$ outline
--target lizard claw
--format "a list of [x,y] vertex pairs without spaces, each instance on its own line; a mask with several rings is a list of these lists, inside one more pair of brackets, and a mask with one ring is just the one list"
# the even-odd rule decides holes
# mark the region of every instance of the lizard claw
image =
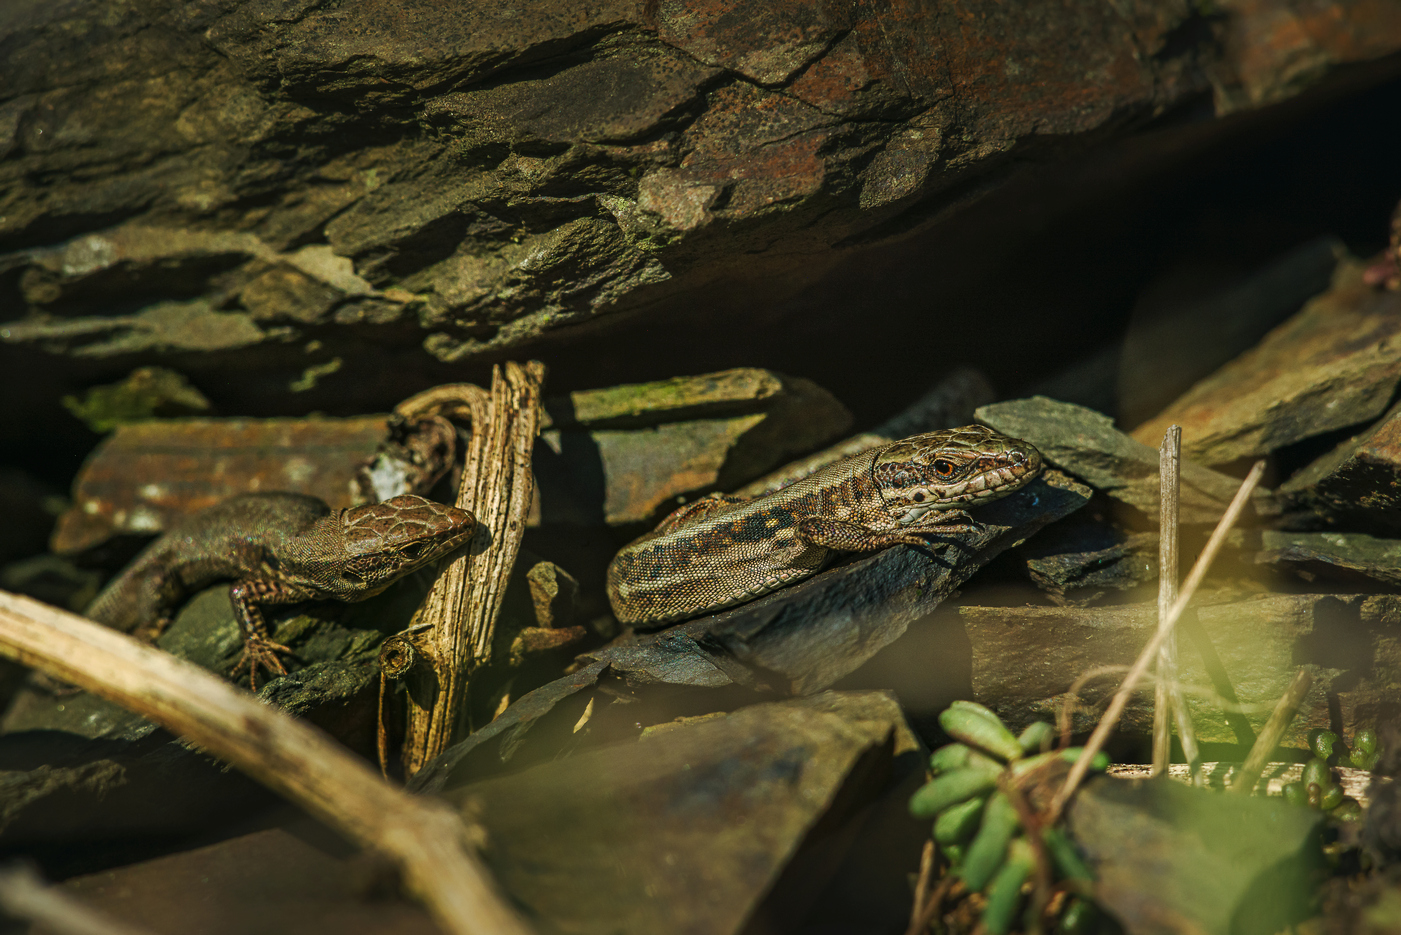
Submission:
[[284,645],[258,637],[251,637],[245,640],[244,653],[230,674],[234,680],[247,667],[250,683],[250,690],[257,691],[257,676],[259,669],[265,669],[276,675],[287,675],[287,670],[276,653],[294,655],[293,651]]

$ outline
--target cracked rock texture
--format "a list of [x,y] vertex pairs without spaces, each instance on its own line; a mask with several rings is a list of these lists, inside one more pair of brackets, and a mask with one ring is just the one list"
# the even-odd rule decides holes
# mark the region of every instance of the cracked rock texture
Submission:
[[894,0],[739,5],[701,0],[538,0],[508,5],[417,0],[209,0],[191,3],[82,0],[43,4],[23,0],[0,13],[0,347],[8,360],[59,360],[58,377],[75,383],[161,362],[213,385],[240,411],[267,411],[282,394],[331,387],[300,406],[384,407],[405,382],[433,383],[433,366],[501,357],[549,331],[632,310],[643,315],[711,280],[819,273],[845,252],[885,241],[937,220],[1009,176],[1017,166],[1088,146],[1210,93],[1220,114],[1290,98],[1343,65],[1378,59],[1401,47],[1401,10],[1386,0],[1230,0],[1205,7],[1182,0],[1014,4],[969,0],[929,6]]

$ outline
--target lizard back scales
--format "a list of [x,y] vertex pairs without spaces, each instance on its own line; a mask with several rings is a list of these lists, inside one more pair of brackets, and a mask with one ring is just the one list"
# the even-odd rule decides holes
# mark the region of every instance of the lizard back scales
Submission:
[[1021,488],[1041,472],[1042,458],[1033,445],[974,425],[909,437],[838,462],[773,493],[747,500],[713,494],[677,509],[653,530],[622,549],[608,567],[608,597],[620,622],[633,625],[661,625],[742,603],[817,573],[835,551],[871,551],[897,544],[925,545],[933,537],[977,529],[963,508],[998,499]]

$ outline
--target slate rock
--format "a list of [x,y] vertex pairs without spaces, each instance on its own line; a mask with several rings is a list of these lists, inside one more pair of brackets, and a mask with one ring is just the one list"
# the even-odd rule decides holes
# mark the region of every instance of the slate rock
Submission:
[[[484,856],[504,890],[523,907],[539,932],[649,933],[654,932],[739,933],[772,888],[792,890],[793,882],[780,879],[785,866],[831,837],[848,847],[842,828],[902,778],[922,770],[920,749],[890,695],[833,693],[799,701],[753,705],[730,714],[690,721],[644,735],[638,740],[599,748],[513,774],[452,789],[444,795],[484,823],[489,837]],[[845,846],[826,860],[809,862],[798,891],[786,900],[791,919],[820,894]],[[918,860],[918,835],[898,842],[911,866]]]
[[91,739],[60,731],[34,730],[0,736],[0,855],[42,860],[53,874],[84,873],[106,862],[122,862],[128,855],[252,818],[278,801],[274,795],[241,774],[159,731],[139,740]]
[[1107,524],[1074,523],[1062,524],[1045,531],[1018,551],[1032,581],[1059,603],[1085,603],[1103,596],[1106,590],[1126,590],[1158,578],[1158,536],[1154,533],[1124,533]]
[[123,423],[141,421],[153,418],[205,414],[211,407],[208,399],[179,373],[162,367],[144,367],[133,371],[123,380],[115,384],[90,387],[81,399],[71,396],[63,398],[64,406],[95,432],[104,433]]
[[1152,417],[1202,378],[1256,344],[1269,330],[1296,312],[1310,298],[1326,290],[1346,248],[1337,237],[1323,236],[1299,245],[1268,263],[1206,292],[1194,281],[1213,272],[1210,264],[1223,262],[1217,255],[1193,265],[1170,269],[1140,293],[1118,355],[1117,408],[1112,410],[1126,425],[1137,425]]
[[1066,813],[1067,828],[1095,873],[1093,897],[1130,935],[1158,935],[1165,932],[1199,932],[1205,935],[1272,935],[1316,914],[1313,898],[1317,882],[1327,871],[1322,849],[1322,814],[1285,803],[1282,799],[1238,796],[1161,781],[1121,780],[1103,776],[1094,778],[1079,791]]
[[[1155,525],[1160,511],[1159,451],[1115,429],[1112,419],[1090,409],[1040,396],[1029,398],[989,404],[977,410],[977,420],[1000,432],[1029,441],[1041,451],[1045,460],[1135,510]],[[1215,524],[1241,485],[1233,478],[1184,459],[1181,464],[1181,522],[1189,524]],[[1252,501],[1257,512],[1274,512],[1267,493],[1259,492]]]
[[74,483],[73,505],[61,516],[52,541],[54,552],[72,554],[90,549],[119,534],[154,535],[164,530],[174,518],[198,511],[237,494],[282,491],[317,495],[335,509],[352,506],[352,482],[358,465],[373,456],[386,431],[386,415],[347,418],[253,419],[179,419],[122,424],[90,454]]
[[1274,330],[1257,345],[1194,386],[1154,418],[1134,429],[1132,436],[1142,442],[1156,444],[1170,423],[1183,426],[1183,456],[1211,466],[1262,456],[1299,441],[1375,419],[1388,408],[1401,380],[1401,361],[1392,347],[1401,333],[1401,294],[1377,291],[1364,282],[1362,264],[1351,260],[1339,265],[1332,287]]
[[1018,492],[974,511],[981,530],[934,542],[928,550],[899,545],[865,557],[852,557],[817,575],[733,609],[683,622],[653,633],[626,633],[605,647],[579,656],[579,663],[608,661],[611,672],[634,684],[673,684],[713,687],[735,684],[801,695],[826,688],[903,634],[910,624],[932,611],[986,562],[1088,502],[1090,490],[1059,473],[1050,470]]
[[355,850],[326,827],[303,818],[198,846],[101,869],[82,867],[78,876],[62,881],[63,890],[80,902],[135,930],[159,933],[199,932],[203,935],[235,935],[253,930],[269,935],[307,935],[314,932],[333,932],[343,935],[441,935],[442,930],[420,903],[394,891],[377,878],[385,873],[376,858]]
[[[780,3],[749,9],[611,0],[584,8],[540,0],[522,9],[455,9],[416,0],[386,18],[376,7],[336,10],[258,0],[228,7],[124,6],[111,0],[24,7],[0,31],[7,99],[0,107],[0,264],[25,301],[0,336],[29,361],[57,359],[70,377],[94,359],[132,365],[136,356],[189,359],[203,373],[256,373],[228,396],[245,412],[280,395],[294,362],[311,344],[335,344],[345,365],[321,399],[353,397],[357,409],[384,406],[368,376],[385,366],[384,323],[393,321],[394,349],[419,366],[500,355],[543,335],[631,310],[644,315],[723,276],[749,281],[815,276],[865,247],[880,248],[965,200],[1015,173],[1011,152],[1087,149],[1214,89],[1219,112],[1272,103],[1319,83],[1343,64],[1381,59],[1401,46],[1401,24],[1387,5],[1310,19],[1307,30],[1285,0],[1235,10],[1223,38],[1199,29],[1191,7],[1161,0],[1126,18],[1110,8],[1055,9],[1028,20],[989,0],[978,0],[959,28],[904,8]],[[330,279],[299,261],[305,250],[334,252],[356,280]]]
[[528,521],[532,524],[619,525],[653,520],[686,497],[733,488],[799,454],[804,454],[841,435],[850,425],[851,413],[826,391],[810,381],[753,368],[740,368],[717,373],[572,393],[569,398],[546,401],[549,426],[543,429],[534,464],[538,481],[539,500]]
[[1280,486],[1279,493],[1295,505],[1316,511],[1332,521],[1356,529],[1384,534],[1401,532],[1401,408],[1394,407],[1384,418],[1367,430],[1345,441],[1301,470]]
[[1354,584],[1370,584],[1374,587],[1391,588],[1401,586],[1401,540],[1376,538],[1362,533],[1273,531],[1267,529],[1261,533],[1262,550],[1253,557],[1257,563],[1279,567],[1310,581],[1335,581]]
[[[1245,714],[1224,712],[1213,696],[1189,692],[1185,696],[1200,742],[1250,744],[1300,666],[1310,672],[1314,682],[1281,744],[1304,749],[1308,729],[1327,728],[1349,735],[1401,710],[1388,674],[1393,671],[1390,631],[1401,619],[1401,605],[1395,595],[1336,594],[1276,594],[1214,603],[1204,594],[1180,625],[1179,675],[1184,682],[1258,708]],[[945,612],[958,614],[972,648],[972,697],[993,709],[1016,730],[1037,719],[1055,721],[1071,685],[1081,673],[1097,667],[1131,664],[1156,627],[1156,602],[1096,608],[961,606]],[[1118,687],[1119,678],[1111,676],[1091,682],[1080,696],[1085,706],[1073,716],[1075,731],[1090,731],[1099,715],[1093,706]],[[1152,688],[1130,699],[1120,730],[1142,736],[1152,733]]]

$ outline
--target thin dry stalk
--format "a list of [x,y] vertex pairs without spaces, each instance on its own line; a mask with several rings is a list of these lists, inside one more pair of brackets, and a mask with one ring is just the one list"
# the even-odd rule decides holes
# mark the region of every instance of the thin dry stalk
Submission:
[[[1179,561],[1181,428],[1173,424],[1167,430],[1160,448],[1160,536],[1158,616],[1160,630],[1164,627],[1170,610],[1178,595],[1177,572]],[[1155,698],[1153,734],[1152,775],[1156,776],[1165,771],[1170,761],[1171,739],[1169,716],[1176,720],[1179,738],[1185,758],[1194,771],[1201,760],[1190,715],[1177,682],[1178,637],[1175,631],[1168,634],[1159,654]]]
[[1228,533],[1243,511],[1264,470],[1264,461],[1258,461],[1252,469],[1218,523],[1183,585],[1178,598],[1169,612],[1167,620],[1143,649],[1119,688],[1051,804],[1047,821],[1051,825],[1058,820],[1067,802],[1087,773],[1092,759],[1102,749],[1144,673],[1155,658],[1164,641],[1182,615],[1224,543]]
[[[456,505],[474,514],[479,527],[471,545],[441,572],[414,620],[413,646],[426,662],[409,673],[408,718],[402,755],[406,775],[411,776],[453,742],[469,701],[468,679],[473,671],[489,660],[500,605],[520,546],[533,491],[532,453],[538,431],[544,365],[533,361],[524,365],[513,362],[494,368],[490,394],[466,393],[465,405],[471,411],[472,431]],[[414,400],[442,408],[446,396],[426,400],[423,393]]]
[[1295,716],[1312,683],[1312,677],[1306,670],[1300,669],[1284,694],[1279,700],[1265,725],[1252,746],[1241,769],[1234,778],[1231,787],[1232,792],[1249,793],[1260,778],[1271,754],[1279,743]]
[[911,924],[907,930],[905,935],[921,935],[927,931],[931,923],[941,908],[945,900],[961,882],[953,873],[945,873],[938,886],[925,902],[919,915]]
[[10,864],[0,869],[0,908],[7,917],[29,921],[51,935],[147,935],[147,930],[129,926],[93,909],[63,890],[49,885],[27,864]]
[[393,787],[319,729],[289,716],[196,666],[78,616],[34,600],[0,591],[0,655],[91,692],[145,717],[229,763],[345,833],[350,838],[397,861],[411,890],[420,896],[445,931],[462,935],[528,935],[529,930],[499,895],[493,881],[476,856],[474,842],[482,836],[444,803],[411,796]]
[[922,849],[918,875],[914,891],[914,896],[909,923],[910,927],[916,925],[922,914],[932,878],[935,865],[935,843],[931,840],[926,840]]

